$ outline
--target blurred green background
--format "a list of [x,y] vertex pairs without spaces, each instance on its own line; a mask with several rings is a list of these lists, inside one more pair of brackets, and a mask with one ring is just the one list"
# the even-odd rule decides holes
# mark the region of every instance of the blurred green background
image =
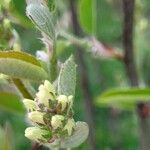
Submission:
[[[128,87],[128,81],[124,65],[120,61],[113,59],[94,58],[91,53],[83,50],[82,52],[87,70],[87,76],[89,83],[89,89],[92,96],[92,101],[94,105],[95,114],[93,119],[95,124],[96,150],[139,150],[139,131],[138,118],[135,110],[131,111],[112,108],[99,107],[96,103],[96,98],[105,90],[118,87]],[[121,52],[122,46],[123,14],[121,1],[117,0],[97,0],[92,9],[96,16],[94,24],[96,28],[94,34],[98,40],[113,47],[117,47]],[[0,20],[2,15],[11,20],[11,27],[17,31],[23,52],[24,51],[35,55],[36,51],[43,49],[43,44],[39,39],[41,36],[39,32],[25,15],[26,4],[24,0],[11,0],[9,6],[5,0],[0,0]],[[150,32],[149,23],[150,1],[136,0],[136,13],[134,26],[135,30],[134,42],[136,47],[135,56],[137,64],[138,72],[140,76],[140,80],[143,85],[149,86],[150,82],[150,51],[149,46]],[[1,135],[7,123],[11,131],[5,135],[5,138],[10,141],[12,145],[10,149],[19,150],[24,150],[31,149],[31,142],[24,137],[24,130],[28,125],[26,121],[25,116],[8,112],[6,110],[0,109],[0,124],[2,128],[0,131]],[[80,85],[80,72],[78,69],[77,79],[76,96],[74,104],[75,120],[85,120],[85,112],[83,90]],[[65,18],[60,24],[60,28],[65,28],[68,32],[72,32],[72,24],[69,24],[69,0],[63,0],[59,1],[57,0],[56,2],[59,8],[58,19],[61,19],[63,13]],[[90,30],[91,20],[90,16],[87,17],[87,23],[85,23],[80,15],[80,9],[81,3],[86,2],[87,16],[91,7],[89,4],[92,1],[86,0],[74,0],[77,2],[78,18],[85,35],[89,36],[94,33]],[[72,53],[76,54],[76,49],[72,46],[65,46],[61,39],[58,44],[57,53],[58,59],[63,63]],[[8,49],[8,44],[9,38],[7,38],[8,34],[7,32],[3,35],[4,31],[1,26],[2,21],[0,21],[0,46],[2,50]],[[85,143],[75,150],[87,150],[89,146]],[[68,26],[63,25],[68,21]],[[77,58],[76,63],[80,66]],[[47,149],[43,147],[42,150]]]

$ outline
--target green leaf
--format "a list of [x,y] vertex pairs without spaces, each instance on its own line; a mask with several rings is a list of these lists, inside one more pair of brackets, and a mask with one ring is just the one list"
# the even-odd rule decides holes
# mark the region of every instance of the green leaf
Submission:
[[87,124],[88,123],[82,122],[77,122],[76,125],[75,130],[72,136],[71,136],[67,138],[62,140],[61,143],[61,148],[74,148],[79,146],[87,139],[89,132],[89,128]]
[[7,74],[5,75],[10,75],[11,77],[18,78],[28,79],[37,81],[39,80],[43,80],[47,78],[47,74],[41,66],[37,59],[36,58],[26,53],[13,51],[0,51],[0,73]]
[[28,19],[25,14],[25,9],[26,5],[25,0],[24,1],[16,0],[11,0],[10,3],[10,13],[14,18],[15,16],[15,21],[20,24],[24,27],[30,27],[34,26],[32,24]]
[[74,61],[73,56],[71,56],[62,66],[59,76],[58,81],[58,94],[59,94],[68,95],[66,96],[73,95],[73,97],[75,93],[76,81],[76,65]]
[[0,107],[8,111],[17,113],[21,113],[21,114],[25,112],[24,106],[23,105],[20,99],[21,99],[18,95],[11,93],[4,92],[0,92]]
[[11,126],[7,121],[4,128],[0,127],[0,149],[3,150],[10,150],[14,149],[13,138],[12,130]]
[[96,0],[79,0],[78,9],[79,7],[79,20],[80,24],[84,31],[91,34],[91,33],[95,33],[96,27],[96,12],[94,11],[98,10],[96,8]]
[[11,125],[7,122],[6,122],[5,126],[5,130],[4,133],[5,131],[4,136],[4,140],[2,144],[3,145],[2,148],[3,146],[2,150],[12,150],[13,146],[14,146],[13,143],[13,138]]
[[129,88],[125,89],[117,89],[106,91],[106,92],[99,96],[98,95],[97,101],[96,101],[98,105],[103,106],[112,106],[120,108],[128,109],[132,109],[135,108],[137,103],[142,102],[149,102],[150,100],[150,89],[148,88],[142,88],[144,89],[138,88]]
[[28,5],[26,9],[27,16],[30,18],[28,19],[32,19],[31,20],[39,29],[39,30],[43,32],[47,35],[52,39],[54,40],[56,38],[55,35],[55,31],[54,26],[52,20],[52,15],[49,10],[47,6],[39,4],[31,3],[33,4]]

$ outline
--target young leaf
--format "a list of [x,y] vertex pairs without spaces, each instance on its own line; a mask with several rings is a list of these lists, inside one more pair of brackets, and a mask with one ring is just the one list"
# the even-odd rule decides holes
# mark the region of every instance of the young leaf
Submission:
[[47,6],[41,4],[37,4],[33,3],[29,5],[28,5],[26,9],[26,13],[29,18],[39,29],[39,30],[43,32],[47,35],[52,39],[54,40],[55,38],[55,31],[54,26],[52,20],[52,16]]
[[26,0],[27,5],[32,4],[37,4],[37,3],[46,5],[46,0]]
[[28,79],[37,81],[39,80],[43,80],[47,78],[47,74],[41,66],[37,59],[36,58],[28,54],[22,52],[10,51],[0,51],[0,73],[7,74],[5,75],[10,75],[11,77],[18,78]]
[[125,89],[118,89],[106,91],[106,92],[99,96],[98,95],[97,102],[100,106],[111,106],[109,105],[121,108],[129,109],[131,108],[135,108],[137,103],[142,102],[149,102],[150,100],[150,89],[148,88],[143,89],[137,88],[129,88]]
[[0,107],[8,111],[17,113],[21,113],[21,114],[25,112],[25,110],[22,103],[21,104],[20,97],[17,95],[12,93],[4,92],[0,92]]
[[61,148],[73,148],[77,147],[83,143],[87,138],[89,133],[89,128],[87,124],[88,123],[82,122],[77,122],[76,125],[75,130],[72,136],[69,137],[61,141]]
[[66,96],[73,95],[73,97],[75,93],[76,81],[76,65],[74,61],[73,56],[71,56],[62,66],[59,76],[58,81],[58,94],[59,94],[68,95]]

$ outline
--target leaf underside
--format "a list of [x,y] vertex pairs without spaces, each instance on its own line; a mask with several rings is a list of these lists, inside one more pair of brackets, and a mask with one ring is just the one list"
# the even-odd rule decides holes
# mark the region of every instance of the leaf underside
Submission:
[[88,123],[82,122],[77,122],[76,125],[75,130],[72,136],[69,137],[61,141],[61,148],[73,148],[77,147],[83,143],[87,138],[89,133],[89,128],[87,124]]

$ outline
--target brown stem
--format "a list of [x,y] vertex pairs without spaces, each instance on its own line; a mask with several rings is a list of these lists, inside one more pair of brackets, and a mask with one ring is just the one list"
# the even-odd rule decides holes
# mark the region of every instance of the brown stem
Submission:
[[[133,29],[134,23],[134,14],[135,4],[135,0],[123,0],[124,21],[123,41],[123,44],[125,52],[125,56],[124,61],[126,68],[127,74],[130,81],[131,86],[135,86],[138,87],[139,85],[138,74],[136,68],[134,57],[134,48],[133,39],[134,27]],[[138,108],[139,119],[140,129],[141,130],[140,133],[141,150],[147,150],[149,149],[149,145],[148,126],[146,117],[142,117],[144,116],[143,111],[145,106],[143,103],[139,103],[137,108]]]
[[35,143],[34,145],[33,143],[32,150],[41,150],[41,145],[37,143]]
[[125,53],[125,55],[124,60],[127,72],[127,74],[129,78],[131,85],[132,86],[137,86],[139,85],[138,80],[138,76],[135,64],[134,55],[134,53],[133,48],[134,50],[133,41],[133,31],[134,15],[134,10],[135,4],[134,6],[135,0],[123,0],[124,19],[124,25],[123,38],[123,42]]
[[[95,150],[95,144],[94,127],[94,107],[92,101],[92,95],[89,88],[89,83],[87,75],[87,71],[86,66],[82,52],[82,50],[77,46],[76,45],[77,50],[76,55],[77,53],[77,58],[79,62],[79,66],[81,78],[81,85],[84,98],[84,102],[86,114],[86,119],[89,125],[90,129],[90,134],[88,140],[88,149],[93,150]],[[80,36],[81,34],[81,30],[77,19],[76,8],[76,4],[74,0],[70,0],[70,7],[72,18],[72,22],[74,34],[77,36]]]

